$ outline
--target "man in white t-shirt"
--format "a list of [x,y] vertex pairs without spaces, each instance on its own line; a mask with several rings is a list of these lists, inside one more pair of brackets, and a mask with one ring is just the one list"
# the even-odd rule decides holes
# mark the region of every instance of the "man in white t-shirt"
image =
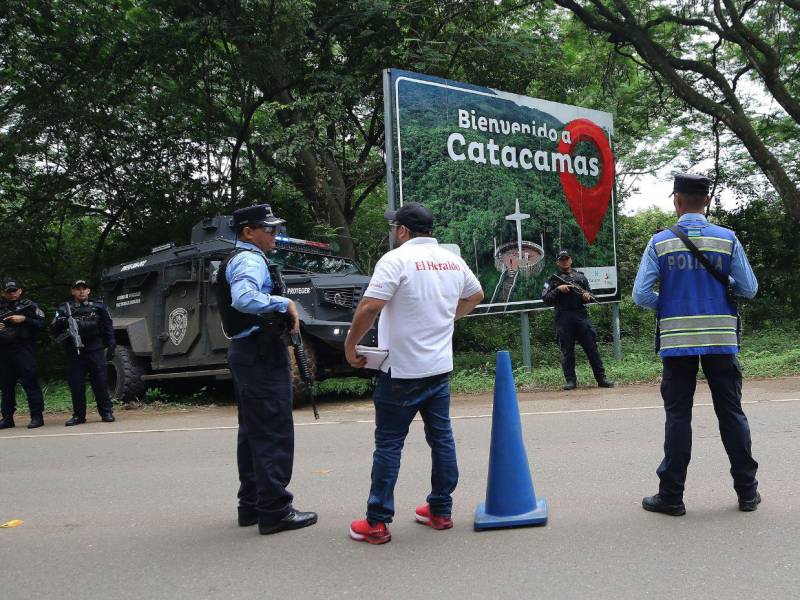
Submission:
[[452,528],[452,493],[457,485],[458,475],[455,447],[449,415],[449,374],[453,367],[452,338],[455,320],[469,313],[484,297],[479,281],[460,257],[440,247],[431,234],[433,227],[433,214],[419,203],[407,203],[397,211],[387,211],[386,217],[391,223],[393,240],[396,247],[379,259],[369,285],[356,311],[345,345],[346,358],[353,367],[364,367],[367,358],[357,354],[356,345],[371,327],[379,313],[378,346],[388,350],[388,355],[380,368],[374,396],[376,423],[372,475],[366,518],[351,522],[350,535],[353,539],[381,545],[392,539],[387,526],[394,517],[394,489],[399,472],[401,452],[410,424],[418,412],[424,418],[426,439],[432,451],[432,490],[425,504],[416,509],[415,519],[438,530]]

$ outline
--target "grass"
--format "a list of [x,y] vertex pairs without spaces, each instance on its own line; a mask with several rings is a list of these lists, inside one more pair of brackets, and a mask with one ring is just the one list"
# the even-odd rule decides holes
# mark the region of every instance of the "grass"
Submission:
[[[796,342],[800,337],[800,330],[788,329],[746,332],[740,357],[745,377],[775,377],[800,375],[800,349]],[[623,339],[623,360],[614,360],[611,344],[601,344],[600,348],[609,378],[621,384],[659,382],[661,371],[661,361],[653,351],[652,339]],[[514,376],[519,390],[559,389],[563,383],[558,348],[552,343],[532,348],[532,372],[527,372],[521,365],[521,352],[511,348],[512,364],[517,365]],[[477,352],[461,352],[455,356],[455,368],[451,378],[451,391],[456,394],[490,392],[494,385],[495,355]],[[230,404],[233,400],[225,395],[203,390],[193,394],[168,394],[157,388],[150,388],[142,404],[152,406],[201,405]],[[316,393],[319,398],[363,398],[372,391],[373,379],[348,377],[324,380],[317,384]],[[64,381],[56,380],[43,383],[46,412],[71,412],[72,407],[69,389]],[[593,381],[592,373],[580,347],[576,349],[578,382],[589,383]],[[17,386],[17,403],[20,414],[27,412],[24,392]],[[87,384],[87,402],[89,412],[94,410],[94,398]]]
[[[800,349],[795,341],[800,337],[799,331],[757,331],[745,335],[739,358],[745,377],[779,377],[800,375]],[[599,345],[609,379],[622,384],[655,383],[661,380],[661,360],[654,351],[652,339],[629,339],[623,341],[623,358],[619,360],[614,359],[611,345]],[[532,350],[532,372],[527,372],[521,365],[521,353],[512,350],[512,364],[518,365],[514,373],[518,389],[523,391],[560,388],[564,381],[557,349]],[[457,366],[451,378],[452,393],[477,393],[493,390],[494,357],[462,355],[457,358]],[[593,382],[593,375],[581,349],[576,348],[578,382]],[[469,364],[480,359],[481,365]]]

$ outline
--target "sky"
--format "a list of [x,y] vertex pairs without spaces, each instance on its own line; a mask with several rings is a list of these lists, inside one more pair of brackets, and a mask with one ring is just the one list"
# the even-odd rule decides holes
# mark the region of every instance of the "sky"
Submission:
[[[627,197],[620,213],[627,215],[631,215],[655,206],[662,210],[669,212],[674,212],[673,200],[671,195],[673,183],[672,168],[667,167],[653,175],[646,175],[638,176],[638,192]],[[731,193],[724,189],[717,192],[720,196],[722,208],[730,210],[736,207],[737,201]],[[702,167],[708,166],[701,163],[693,172],[703,173],[707,170]]]
[[661,176],[646,175],[639,177],[638,187],[639,191],[627,198],[621,211],[623,214],[630,215],[654,206],[669,212],[674,210],[673,202],[670,194],[672,190],[672,179],[668,171]]

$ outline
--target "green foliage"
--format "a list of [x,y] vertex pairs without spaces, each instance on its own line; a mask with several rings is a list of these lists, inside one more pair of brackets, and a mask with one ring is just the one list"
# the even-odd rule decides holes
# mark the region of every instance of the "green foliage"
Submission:
[[[782,331],[755,331],[744,334],[742,351],[739,358],[746,378],[789,376],[800,375],[800,351],[794,342],[800,335],[800,327],[796,322]],[[608,376],[619,384],[644,383],[654,383],[660,380],[662,366],[659,357],[653,350],[652,342],[646,338],[629,338],[623,341],[623,360],[614,360],[609,344],[601,344],[600,349]],[[557,359],[551,355],[545,363],[539,359],[540,354],[534,350],[531,373],[522,368],[518,352],[512,351],[512,364],[516,365],[514,375],[518,390],[525,391],[544,389],[556,389],[563,385],[563,374]],[[484,365],[456,369],[451,379],[452,393],[474,393],[492,391],[494,384],[495,357],[493,353],[482,355]],[[578,359],[576,369],[579,385],[594,386],[594,379],[588,363],[577,349]]]
[[346,377],[327,379],[316,384],[316,394],[324,396],[349,397],[360,397],[369,393],[373,387],[373,378]]
[[618,219],[618,279],[622,284],[624,292],[630,294],[642,255],[651,236],[661,229],[667,228],[675,224],[676,220],[674,213],[668,213],[656,208],[650,208],[631,216],[620,215]]
[[755,299],[742,303],[742,310],[749,324],[763,328],[781,328],[784,324],[797,321],[800,315],[800,229],[795,222],[788,218],[781,203],[773,197],[755,198],[750,202],[729,213],[720,213],[719,218],[722,223],[734,229],[743,245],[759,282],[759,290]]

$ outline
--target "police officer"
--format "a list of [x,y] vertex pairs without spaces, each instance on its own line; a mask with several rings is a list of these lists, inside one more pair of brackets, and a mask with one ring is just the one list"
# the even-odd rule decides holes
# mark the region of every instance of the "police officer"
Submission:
[[5,281],[0,307],[0,391],[2,395],[0,429],[15,427],[14,418],[16,407],[15,389],[18,380],[26,392],[30,415],[30,422],[27,427],[31,429],[43,426],[43,413],[44,405],[42,391],[38,381],[36,360],[34,353],[34,339],[37,332],[43,328],[45,320],[44,312],[35,303],[28,299],[22,299],[22,287],[14,280]]
[[[107,306],[102,302],[90,299],[91,290],[85,280],[79,279],[72,284],[71,293],[74,300],[63,303],[59,306],[51,327],[56,339],[64,346],[67,362],[67,378],[72,398],[73,408],[73,416],[65,422],[66,427],[86,423],[86,377],[88,373],[98,412],[103,422],[115,422],[109,393],[107,378],[107,361],[113,357],[116,344],[111,317]],[[76,320],[80,345],[69,332],[69,313]]]
[[[709,199],[710,179],[692,174],[676,174],[674,180],[674,204],[678,218],[677,229],[695,245],[710,264],[706,267],[692,253],[679,235],[669,229],[655,234],[647,244],[634,285],[633,298],[637,305],[656,310],[658,346],[663,365],[661,390],[666,414],[664,458],[656,471],[660,480],[659,491],[656,495],[644,498],[642,503],[645,510],[676,516],[685,514],[683,496],[686,474],[691,455],[691,422],[693,399],[699,362],[708,382],[723,444],[731,464],[731,471],[740,511],[755,511],[761,500],[757,487],[756,473],[758,465],[752,456],[749,424],[741,406],[742,371],[736,356],[739,350],[738,311],[726,288],[709,269],[715,269],[735,294],[752,299],[757,290],[757,282],[741,245],[732,230],[709,223],[704,215]],[[660,292],[652,291],[658,281]]]
[[232,223],[237,235],[236,249],[220,264],[217,293],[224,332],[233,339],[227,353],[238,406],[238,425],[237,460],[240,484],[238,495],[238,524],[243,527],[257,524],[260,534],[269,534],[313,525],[317,520],[317,513],[297,511],[292,504],[293,496],[286,488],[292,478],[294,439],[290,366],[286,344],[281,337],[288,326],[294,334],[299,331],[299,318],[294,302],[282,296],[277,269],[270,267],[266,254],[275,248],[277,228],[286,222],[276,217],[268,204],[263,204],[235,210]]
[[596,334],[585,306],[593,298],[588,280],[583,273],[572,269],[572,258],[567,250],[562,250],[557,254],[556,263],[559,270],[551,276],[545,284],[542,299],[547,306],[555,306],[555,322],[557,338],[562,358],[562,368],[565,379],[564,390],[576,389],[577,384],[575,368],[575,341],[580,344],[587,356],[599,387],[611,388],[615,384],[606,378],[603,363],[597,347]]

